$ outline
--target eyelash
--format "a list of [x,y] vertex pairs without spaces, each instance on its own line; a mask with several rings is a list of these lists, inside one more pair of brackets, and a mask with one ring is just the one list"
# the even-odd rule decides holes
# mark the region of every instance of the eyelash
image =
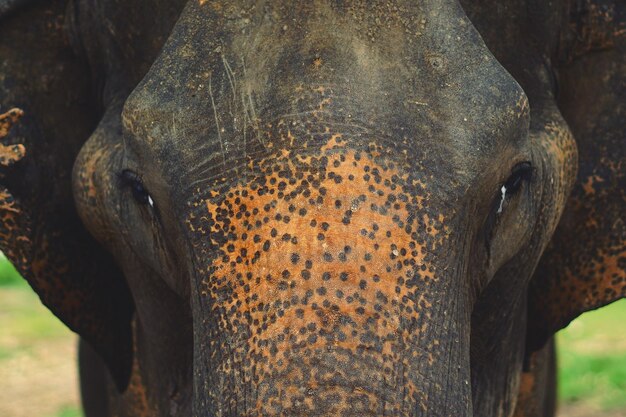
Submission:
[[142,205],[147,205],[154,209],[154,201],[148,191],[143,184],[141,177],[136,173],[130,170],[126,169],[117,174],[120,182],[120,188],[129,188],[131,191],[136,202]]

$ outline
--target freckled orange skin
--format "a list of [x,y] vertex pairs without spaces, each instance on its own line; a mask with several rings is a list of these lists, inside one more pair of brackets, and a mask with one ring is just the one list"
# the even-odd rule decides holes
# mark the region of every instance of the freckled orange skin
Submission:
[[[13,195],[3,187],[0,191],[0,211],[2,218],[2,223],[3,227],[0,231],[0,239],[5,242],[11,242],[12,245],[16,245],[18,241],[29,242],[28,237],[24,236],[20,230],[20,221],[19,217],[21,210]],[[7,167],[20,160],[24,155],[24,147],[22,144],[9,146],[2,144],[0,147],[0,166]],[[23,116],[23,111],[19,109],[13,109],[0,115],[0,139],[6,138],[14,124],[18,122],[20,117]]]
[[[212,306],[211,320],[216,324],[207,341],[210,351],[226,351],[231,360],[214,364],[217,373],[227,375],[237,371],[231,406],[260,415],[269,415],[286,411],[317,414],[365,413],[369,410],[393,414],[412,413],[401,405],[415,403],[427,410],[427,395],[419,385],[412,370],[417,363],[434,363],[437,359],[440,340],[432,336],[429,319],[432,302],[428,290],[438,279],[437,268],[429,257],[445,245],[448,233],[443,213],[432,220],[422,206],[429,193],[420,186],[414,189],[403,169],[377,162],[370,152],[356,152],[347,148],[336,134],[315,157],[287,151],[285,156],[258,161],[259,174],[246,183],[220,190],[211,197],[191,203],[194,215],[187,222],[189,229],[198,239],[198,274],[207,277],[198,284],[202,302]],[[385,374],[385,379],[372,385],[368,373]],[[325,360],[339,360],[331,368],[323,364]],[[353,387],[354,393],[345,392],[345,385]]]
[[[0,138],[3,138],[8,135],[13,125],[17,123],[24,113],[21,109],[14,108],[1,115],[0,113]],[[23,145],[14,148],[10,148],[2,144],[0,155],[0,162],[3,166],[7,166],[15,162],[23,157],[24,151]]]

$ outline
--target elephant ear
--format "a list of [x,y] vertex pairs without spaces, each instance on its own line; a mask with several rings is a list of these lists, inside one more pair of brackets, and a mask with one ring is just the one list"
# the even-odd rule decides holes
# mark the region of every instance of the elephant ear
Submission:
[[45,305],[70,328],[76,332],[97,351],[107,364],[120,390],[126,387],[132,363],[132,345],[130,321],[134,306],[123,276],[108,256],[87,233],[76,212],[72,196],[71,174],[74,161],[83,143],[97,122],[97,115],[90,101],[91,84],[88,67],[76,58],[67,44],[62,22],[66,7],[65,0],[53,0],[22,7],[9,15],[0,16],[0,194],[0,248],[37,293]]
[[566,32],[569,39],[563,39],[565,56],[561,56],[563,64],[558,71],[560,86],[559,107],[575,136],[579,152],[579,169],[577,181],[552,240],[540,262],[530,285],[529,299],[528,346],[530,352],[541,348],[549,337],[583,312],[601,307],[626,296],[626,148],[626,2],[601,2],[588,0],[575,3],[577,8],[572,8],[570,15],[577,16]]

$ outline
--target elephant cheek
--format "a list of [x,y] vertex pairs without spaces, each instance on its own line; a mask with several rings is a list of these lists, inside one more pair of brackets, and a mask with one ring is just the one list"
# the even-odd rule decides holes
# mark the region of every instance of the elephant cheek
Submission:
[[111,211],[115,209],[115,204],[117,200],[113,195],[115,180],[115,173],[114,162],[119,156],[121,148],[120,144],[111,144],[107,136],[108,131],[104,126],[104,121],[96,130],[82,148],[75,162],[73,172],[73,190],[76,207],[83,223],[94,237],[102,244],[109,247],[116,241],[117,237],[114,232],[117,228],[113,227]]

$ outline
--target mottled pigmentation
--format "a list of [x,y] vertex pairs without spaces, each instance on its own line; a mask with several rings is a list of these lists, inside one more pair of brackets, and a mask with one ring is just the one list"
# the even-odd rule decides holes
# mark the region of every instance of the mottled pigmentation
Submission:
[[[24,146],[20,144],[8,145],[0,144],[0,166],[9,166],[22,158],[25,154],[25,150]],[[0,140],[8,135],[11,128],[23,115],[23,111],[20,109],[14,108],[1,115],[0,113]]]
[[[220,397],[213,400],[251,415],[277,415],[285,412],[312,415],[348,415],[410,413],[413,406],[427,411],[428,390],[443,388],[421,384],[419,368],[435,362],[441,353],[431,327],[433,312],[432,283],[440,278],[431,255],[440,251],[448,236],[444,215],[427,214],[423,206],[429,195],[423,184],[408,174],[406,160],[399,166],[381,154],[389,152],[372,142],[363,150],[348,148],[342,135],[329,133],[329,141],[316,149],[279,150],[276,155],[251,163],[251,175],[235,184],[214,189],[207,198],[195,201],[188,225],[196,240],[198,275],[206,277],[198,284],[199,294],[212,309],[206,320],[213,324],[204,339],[217,374],[229,375],[231,401]],[[209,387],[209,395],[224,395],[214,387]]]
[[[29,244],[29,240],[26,234],[28,229],[24,223],[21,208],[13,195],[6,188],[0,187],[0,240],[6,245],[8,256],[13,259],[18,260],[19,258],[19,263],[24,263],[24,254],[17,251],[16,249],[25,244]],[[24,156],[25,150],[23,145],[8,145],[0,144],[0,181],[6,174],[5,169]],[[11,129],[23,115],[23,111],[15,108],[5,113],[0,115],[0,139],[4,140],[8,138]]]
[[[22,245],[30,243],[26,234],[29,228],[24,224],[21,207],[12,194],[6,188],[0,187],[0,239],[7,247],[8,256],[13,259],[19,260],[19,263],[24,263],[24,254],[15,250]],[[6,174],[6,169],[24,157],[25,153],[25,147],[21,144],[10,145],[0,144],[0,181]],[[19,120],[23,115],[23,110],[15,108],[0,115],[0,139],[6,139],[9,135],[11,129]]]
[[[558,228],[538,267],[535,280],[531,286],[532,303],[530,307],[530,316],[534,323],[529,330],[529,344],[539,348],[553,332],[565,326],[583,311],[596,308],[626,296],[626,220],[624,216],[626,204],[626,134],[624,121],[626,117],[626,91],[623,87],[626,70],[626,8],[614,2],[582,2],[589,7],[584,8],[578,28],[583,33],[594,33],[600,29],[610,33],[610,43],[587,56],[576,56],[560,70],[561,95],[559,105],[576,138],[580,159],[578,177]],[[610,16],[610,25],[586,27],[599,16]]]

